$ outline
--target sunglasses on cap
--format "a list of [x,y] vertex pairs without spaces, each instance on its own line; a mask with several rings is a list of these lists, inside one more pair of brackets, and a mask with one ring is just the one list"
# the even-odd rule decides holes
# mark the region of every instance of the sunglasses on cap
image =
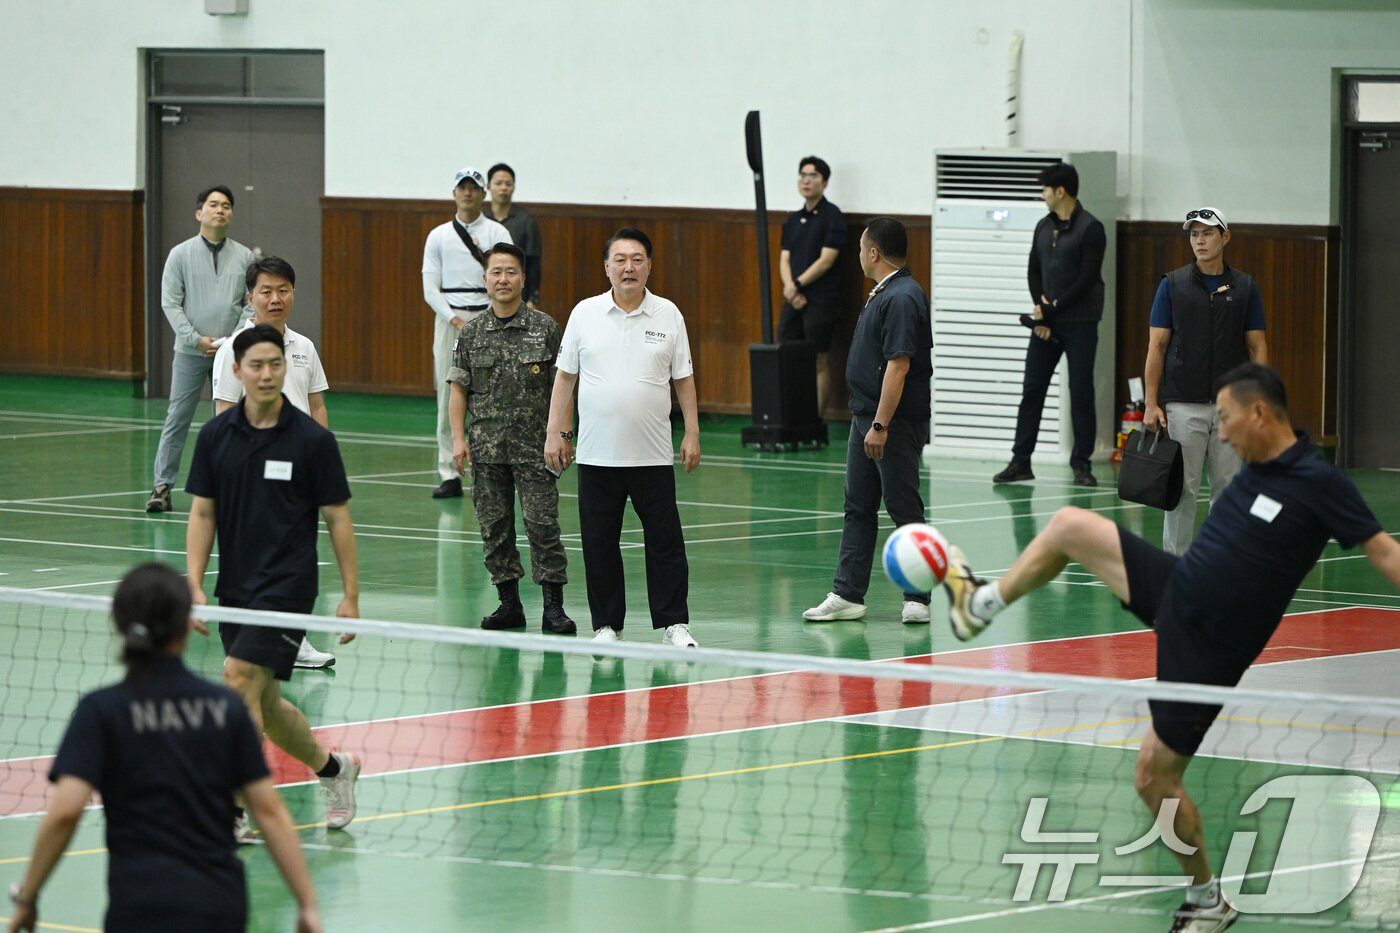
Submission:
[[1212,209],[1206,208],[1189,211],[1186,216],[1186,224],[1194,221],[1213,222],[1217,223],[1222,227],[1228,227],[1225,219]]

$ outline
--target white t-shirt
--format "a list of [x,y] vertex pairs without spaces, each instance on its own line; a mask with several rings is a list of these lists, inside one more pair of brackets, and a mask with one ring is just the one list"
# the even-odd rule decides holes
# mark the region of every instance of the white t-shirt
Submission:
[[[450,220],[431,231],[426,239],[422,273],[435,278],[449,309],[461,309],[489,304],[484,285],[484,269],[465,246]],[[506,228],[483,212],[476,220],[466,226],[467,231],[483,253],[499,242],[512,243],[512,238]],[[444,321],[450,322],[452,314],[444,316],[439,312]],[[477,291],[453,291],[468,288]]]
[[[328,391],[328,382],[314,344],[306,337],[287,326],[284,333],[284,350],[287,366],[283,392],[291,403],[303,412],[310,414],[309,395]],[[212,374],[212,390],[214,400],[237,403],[244,395],[243,385],[234,375],[233,337],[243,330],[253,326],[253,321],[249,320],[238,327],[220,347],[215,356]]]
[[556,367],[579,378],[579,418],[576,458],[583,465],[620,467],[670,465],[674,459],[671,424],[671,381],[692,376],[693,366],[684,319],[675,303],[646,291],[641,307],[627,314],[615,305],[611,291],[582,301],[573,309],[565,329]]

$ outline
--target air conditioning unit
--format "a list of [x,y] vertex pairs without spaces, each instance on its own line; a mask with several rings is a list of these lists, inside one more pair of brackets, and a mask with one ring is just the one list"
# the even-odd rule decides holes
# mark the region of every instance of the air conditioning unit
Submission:
[[[1062,160],[1076,166],[1080,179],[1079,201],[1104,224],[1108,247],[1103,266],[1105,306],[1095,363],[1097,432],[1095,459],[1106,457],[1113,447],[1118,412],[1113,410],[1115,359],[1115,260],[1117,200],[1115,153],[977,149],[940,151],[935,154],[935,200],[933,209],[931,298],[934,333],[931,435],[926,454],[1007,462],[1010,458],[1021,391],[1028,332],[1017,319],[1034,308],[1027,282],[1027,266],[1034,228],[1046,214],[1037,177],[1043,169]],[[1067,362],[1062,358],[1048,393],[1033,463],[1066,465],[1072,445]]]

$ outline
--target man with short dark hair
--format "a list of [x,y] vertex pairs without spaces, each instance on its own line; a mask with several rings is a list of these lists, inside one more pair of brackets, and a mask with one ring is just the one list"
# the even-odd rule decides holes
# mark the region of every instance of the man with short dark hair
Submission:
[[[896,526],[925,521],[924,504],[920,489],[920,465],[929,434],[932,331],[928,296],[907,269],[907,233],[903,225],[890,217],[877,217],[870,222],[860,239],[860,265],[866,277],[876,282],[857,321],[847,361],[846,378],[851,397],[852,423],[848,440],[844,497],[845,513],[833,589],[822,603],[803,612],[805,620],[824,622],[863,619],[867,613],[865,603],[876,544],[881,498]],[[904,623],[928,623],[930,594],[906,594],[901,616]]]
[[779,268],[785,302],[779,316],[778,342],[806,341],[814,344],[817,352],[816,375],[818,416],[823,417],[829,389],[828,354],[835,328],[840,319],[841,277],[836,265],[846,237],[846,223],[841,210],[824,196],[832,172],[828,163],[815,155],[802,158],[799,166],[798,191],[804,201],[803,207],[789,215],[783,224]]
[[[194,604],[206,604],[203,581],[216,536],[219,544],[219,567],[215,592],[222,606],[310,614],[318,594],[317,512],[325,520],[345,591],[335,614],[353,619],[359,617],[356,543],[348,505],[349,485],[334,435],[287,401],[282,392],[285,375],[284,339],[275,326],[260,324],[239,333],[232,341],[236,376],[244,385],[243,401],[206,423],[199,433],[186,490],[193,498],[187,531],[187,574]],[[224,682],[244,699],[257,725],[273,743],[316,773],[327,796],[326,823],[331,828],[344,828],[355,816],[354,785],[361,767],[358,755],[329,751],[315,739],[303,714],[282,696],[278,682],[289,680],[304,631],[220,622],[220,634],[225,652]],[[208,627],[194,623],[206,635]]]
[[627,607],[620,539],[623,517],[629,498],[644,531],[647,590],[653,629],[663,631],[663,643],[678,647],[697,646],[689,627],[687,558],[677,503],[670,413],[672,386],[685,423],[679,456],[687,475],[701,462],[697,397],[686,325],[677,305],[646,289],[652,266],[652,242],[643,231],[624,226],[604,244],[604,268],[611,290],[577,304],[569,317],[561,345],[550,405],[544,454],[547,465],[558,474],[573,460],[573,394],[578,387],[578,506],[586,582],[595,641],[620,641]]
[[1070,388],[1070,413],[1073,436],[1070,464],[1076,486],[1098,486],[1090,466],[1096,437],[1094,366],[1105,291],[1101,271],[1107,245],[1104,227],[1078,200],[1079,178],[1075,167],[1062,161],[1040,172],[1041,196],[1050,212],[1036,226],[1028,266],[1028,282],[1033,302],[1033,313],[1021,317],[1022,324],[1033,329],[1027,345],[1022,397],[1018,410],[1011,464],[992,478],[998,484],[1034,479],[1030,462],[1037,443],[1047,392],[1061,357],[1067,357]]
[[542,587],[544,610],[541,627],[552,634],[575,634],[576,626],[563,609],[563,588],[567,581],[567,560],[560,533],[556,476],[547,469],[543,456],[554,369],[561,339],[559,326],[546,314],[523,305],[525,254],[519,246],[501,243],[486,251],[485,280],[492,313],[479,316],[460,331],[450,375],[452,393],[450,411],[456,469],[472,471],[472,497],[482,536],[485,565],[499,594],[500,606],[480,622],[485,629],[521,628],[527,625],[518,590],[523,569],[516,541],[513,501],[518,494],[530,548],[533,581]]
[[1209,473],[1212,509],[1241,466],[1240,460],[1221,436],[1211,387],[1222,374],[1245,360],[1265,365],[1268,360],[1264,312],[1257,284],[1251,276],[1227,265],[1223,255],[1231,233],[1219,209],[1205,207],[1188,212],[1182,228],[1188,230],[1194,261],[1164,276],[1154,298],[1149,324],[1149,344],[1144,373],[1145,402],[1144,427],[1149,431],[1165,425],[1172,439],[1181,443],[1184,474],[1183,492],[1177,507],[1164,516],[1163,547],[1170,554],[1184,554],[1193,537],[1203,466]]
[[161,281],[161,306],[175,334],[168,408],[154,461],[154,488],[145,505],[146,512],[168,512],[172,509],[171,496],[190,425],[203,387],[210,377],[215,353],[244,315],[244,270],[253,257],[250,249],[226,236],[233,213],[234,198],[229,188],[219,184],[197,194],[195,217],[200,226],[199,234],[177,245],[168,255]]
[[542,264],[542,240],[538,223],[530,212],[514,202],[516,176],[512,167],[504,163],[497,163],[488,170],[487,177],[491,202],[491,217],[505,227],[510,234],[512,243],[520,248],[525,256],[525,278],[523,295],[528,306],[533,309],[539,308]]
[[437,499],[461,497],[463,493],[461,480],[453,463],[453,445],[450,421],[450,386],[447,378],[457,334],[466,323],[483,313],[489,305],[484,284],[484,251],[499,242],[511,243],[507,228],[482,214],[487,180],[477,169],[466,167],[455,173],[453,193],[457,214],[449,221],[433,229],[426,238],[422,273],[425,300],[434,313],[433,373],[437,397],[437,469],[441,481],[431,495]]
[[[1346,474],[1317,456],[1307,435],[1291,427],[1282,380],[1267,366],[1247,361],[1224,374],[1214,385],[1220,440],[1233,448],[1245,465],[1223,492],[1190,547],[1180,557],[1161,550],[1103,516],[1077,508],[1062,508],[998,581],[976,578],[960,548],[951,547],[946,581],[953,631],[960,640],[971,639],[1009,604],[1052,581],[1073,561],[1102,581],[1129,611],[1157,632],[1157,680],[1233,687],[1265,648],[1293,596],[1331,538],[1347,549],[1358,546],[1392,585],[1400,589],[1400,544],[1386,534]],[[1139,751],[1136,778],[1138,794],[1155,816],[1166,801],[1178,801],[1173,830],[1190,854],[1172,848],[1177,861],[1193,880],[1172,930],[1212,933],[1232,924],[1237,912],[1222,899],[1205,850],[1200,812],[1183,786],[1184,773],[1221,708],[1213,705],[1152,700],[1152,722]]]
[[[287,326],[295,297],[295,269],[281,257],[269,256],[253,261],[246,270],[247,301],[255,316],[235,330],[233,337],[252,326],[266,324],[277,329],[283,335],[286,370],[283,392],[289,402],[312,417],[322,428],[328,428],[328,414],[324,399],[328,383],[315,346],[309,339]],[[215,414],[220,414],[236,405],[244,397],[244,386],[234,373],[234,341],[228,340],[220,347],[214,361],[212,376]],[[335,654],[318,650],[303,636],[295,663],[296,668],[324,669],[335,665]]]

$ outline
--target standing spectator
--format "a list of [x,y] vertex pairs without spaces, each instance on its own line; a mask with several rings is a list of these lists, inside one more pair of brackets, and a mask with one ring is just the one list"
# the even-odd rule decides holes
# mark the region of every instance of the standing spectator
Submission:
[[[895,526],[926,520],[920,486],[921,455],[929,437],[932,332],[929,299],[907,269],[907,232],[901,223],[885,216],[872,220],[860,238],[860,264],[865,276],[876,282],[856,324],[846,370],[853,416],[846,459],[845,516],[833,589],[822,603],[802,613],[808,621],[856,620],[866,616],[865,599],[875,550],[881,497]],[[929,593],[906,595],[901,619],[908,624],[929,622]]]
[[1101,273],[1107,243],[1103,224],[1078,203],[1079,177],[1074,166],[1062,162],[1044,169],[1040,175],[1041,195],[1050,212],[1036,226],[1028,268],[1029,287],[1033,302],[1033,313],[1021,316],[1023,325],[1033,328],[1027,347],[1022,398],[1018,411],[1011,463],[993,478],[994,484],[1034,479],[1031,462],[1040,427],[1047,391],[1061,357],[1068,357],[1073,444],[1070,460],[1075,486],[1098,486],[1091,469],[1096,430],[1094,391],[1094,365],[1104,302],[1104,284]]
[[[482,534],[485,564],[501,600],[498,609],[481,620],[483,629],[524,628],[526,621],[518,590],[523,569],[516,543],[513,500],[518,493],[531,552],[532,579],[543,588],[543,630],[556,634],[575,634],[576,626],[563,610],[563,588],[567,581],[567,560],[560,533],[556,476],[547,471],[543,456],[554,366],[560,346],[560,327],[545,313],[526,307],[522,300],[527,257],[519,246],[503,243],[486,250],[486,282],[492,313],[480,316],[461,330],[449,376],[452,394],[450,411],[454,445],[454,464],[459,471],[472,470],[474,507]],[[469,412],[470,426],[463,428]]]
[[234,198],[229,188],[220,184],[197,194],[195,217],[200,226],[199,234],[177,245],[167,257],[161,284],[161,306],[175,333],[169,403],[154,462],[154,487],[145,507],[147,512],[168,512],[172,508],[171,489],[176,479],[188,432],[203,387],[209,379],[219,340],[228,336],[243,315],[244,270],[254,256],[248,248],[226,236],[233,213]]
[[[236,330],[235,335],[245,329],[260,324],[270,325],[282,333],[285,344],[286,374],[283,391],[288,401],[312,417],[322,428],[328,428],[328,414],[324,400],[328,384],[314,343],[286,325],[295,301],[295,271],[287,261],[277,257],[263,257],[249,265],[246,274],[247,300],[255,316]],[[215,415],[220,414],[235,406],[244,396],[243,383],[234,375],[233,341],[226,341],[217,351],[212,372]],[[335,665],[335,655],[317,649],[303,636],[294,666],[309,669],[324,669]]]
[[1251,276],[1226,265],[1223,252],[1231,237],[1225,218],[1216,208],[1204,207],[1188,212],[1182,228],[1188,231],[1195,261],[1164,275],[1155,296],[1150,315],[1149,344],[1145,367],[1145,428],[1152,431],[1163,425],[1182,446],[1184,481],[1180,503],[1164,517],[1163,548],[1170,554],[1184,554],[1193,537],[1203,465],[1209,470],[1211,508],[1243,464],[1234,449],[1220,438],[1220,423],[1213,387],[1219,377],[1245,361],[1268,363],[1264,310],[1258,287]]
[[578,493],[581,538],[589,603],[596,641],[619,641],[626,612],[625,583],[620,543],[623,515],[629,497],[643,527],[648,598],[653,629],[664,630],[663,643],[690,648],[697,644],[689,629],[687,559],[677,504],[670,416],[672,384],[685,422],[679,455],[687,475],[700,463],[697,397],[685,321],[676,305],[645,288],[652,268],[652,242],[643,231],[625,226],[606,242],[603,266],[612,286],[609,292],[580,302],[572,311],[563,337],[549,411],[545,458],[551,469],[561,472],[573,458],[573,392],[579,388]]
[[[288,402],[282,392],[285,374],[284,342],[281,333],[270,325],[257,325],[233,337],[234,373],[246,390],[242,402],[206,423],[200,432],[185,491],[194,497],[187,530],[187,576],[194,603],[204,605],[203,579],[216,537],[219,545],[219,567],[215,592],[222,606],[310,614],[318,594],[317,512],[325,521],[345,590],[336,615],[351,618],[359,617],[356,543],[348,505],[350,490],[334,436]],[[278,682],[289,680],[304,630],[220,622],[220,636],[225,651],[224,682],[242,697],[255,722],[274,744],[317,774],[327,798],[326,821],[330,828],[344,828],[356,815],[354,789],[360,770],[359,755],[329,751],[313,736],[304,714],[282,696]]]
[[236,855],[233,831],[236,792],[256,813],[267,847],[298,903],[297,930],[306,933],[321,930],[316,897],[290,816],[270,776],[256,728],[238,696],[191,673],[182,661],[190,630],[191,592],[176,570],[162,564],[143,564],[126,573],[111,602],[113,622],[122,642],[123,681],[80,699],[48,775],[55,786],[24,880],[12,888],[11,931],[32,931],[38,923],[37,901],[40,890],[63,853],[95,791],[100,793],[106,819],[108,907],[103,926],[109,932],[153,930],[244,931],[248,912],[244,866]]
[[433,229],[426,238],[422,273],[425,300],[435,314],[433,352],[434,372],[437,400],[437,468],[441,482],[432,494],[433,498],[455,498],[463,495],[461,480],[453,464],[453,443],[449,419],[450,387],[447,377],[458,331],[488,307],[484,282],[484,251],[499,242],[511,243],[510,235],[503,226],[482,214],[487,179],[478,171],[469,167],[456,172],[453,191],[456,213],[450,221]]
[[534,310],[539,308],[542,261],[542,240],[538,224],[532,214],[513,202],[515,187],[515,174],[510,165],[498,163],[490,168],[487,175],[491,201],[491,217],[504,226],[510,234],[512,242],[525,253],[525,277],[523,294],[527,305]]
[[807,341],[816,345],[817,416],[823,418],[829,391],[828,355],[835,327],[840,317],[841,277],[835,266],[846,238],[846,222],[840,209],[823,196],[831,175],[830,165],[817,156],[807,156],[799,164],[798,192],[804,199],[804,207],[791,213],[784,223],[781,240],[780,271],[785,302],[779,316],[778,342]]

